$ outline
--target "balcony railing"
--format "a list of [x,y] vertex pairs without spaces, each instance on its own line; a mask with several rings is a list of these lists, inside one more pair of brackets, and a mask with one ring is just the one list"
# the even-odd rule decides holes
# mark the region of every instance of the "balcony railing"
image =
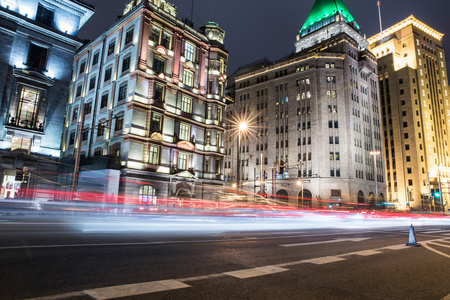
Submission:
[[21,128],[43,132],[44,130],[45,124],[33,119],[22,119],[18,117],[9,116],[8,121],[6,125]]

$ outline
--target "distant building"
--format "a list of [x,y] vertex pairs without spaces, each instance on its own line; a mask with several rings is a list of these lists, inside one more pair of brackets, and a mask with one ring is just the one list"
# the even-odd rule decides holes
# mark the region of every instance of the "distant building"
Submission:
[[[95,9],[92,5],[80,0],[57,1],[49,0],[1,0],[0,5],[0,80],[0,194],[0,198],[14,198],[25,188],[32,189],[54,187],[56,183],[57,160],[60,156],[60,150],[65,108],[69,92],[68,88],[70,81],[71,65],[76,50],[82,46],[82,42],[77,38],[78,31],[93,14]],[[35,192],[34,197],[40,197]]]
[[[369,39],[369,48],[377,57],[384,138],[388,192],[388,199],[397,203],[404,209],[408,208],[441,211],[441,199],[444,204],[449,202],[450,160],[449,154],[450,132],[450,111],[448,82],[446,63],[442,42],[443,35],[412,16],[394,25]],[[440,195],[432,191],[440,189]],[[437,202],[431,200],[432,195]]]
[[[263,60],[240,69],[229,78],[235,87],[235,103],[228,106],[226,114],[228,119],[226,139],[225,179],[229,184],[237,182],[236,174],[241,173],[242,189],[276,196],[281,201],[305,207],[336,206],[347,205],[365,207],[380,205],[386,200],[386,192],[380,109],[378,95],[378,82],[376,58],[367,48],[368,42],[360,32],[360,28],[341,0],[317,0],[304,24],[300,30],[295,43],[295,53],[274,62]],[[249,129],[242,132],[239,163],[237,163],[237,128],[241,121],[249,122]],[[374,151],[379,151],[379,155],[370,155]],[[237,172],[237,164],[242,171]]]
[[[78,52],[73,63],[73,74],[64,127],[62,154],[65,161],[73,165],[74,158],[80,154],[80,175],[76,190],[87,192],[102,192],[114,197],[113,201],[124,202],[138,199],[141,203],[153,204],[160,198],[185,198],[202,197],[223,185],[223,147],[225,99],[226,65],[228,54],[223,45],[225,32],[215,22],[209,22],[197,31],[190,20],[177,20],[176,7],[164,0],[132,1],[127,5],[123,16],[105,32]],[[60,182],[70,186],[73,174],[71,170]],[[108,182],[93,182],[96,173],[109,178]]]

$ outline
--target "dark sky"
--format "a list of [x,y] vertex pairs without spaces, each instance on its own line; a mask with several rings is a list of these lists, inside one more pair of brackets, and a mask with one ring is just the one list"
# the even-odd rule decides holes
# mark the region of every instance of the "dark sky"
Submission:
[[[195,28],[200,27],[212,18],[216,22],[226,31],[225,45],[230,54],[227,73],[232,74],[237,68],[265,57],[271,60],[280,58],[294,51],[294,43],[297,32],[303,24],[313,5],[316,0],[194,0],[194,10],[193,17]],[[416,18],[440,32],[449,35],[444,37],[443,42],[444,50],[450,51],[450,1],[446,0],[385,0],[381,2],[383,30],[413,14]],[[79,32],[79,38],[94,39],[115,22],[117,16],[122,15],[125,5],[130,0],[86,0],[97,7],[97,11]],[[378,12],[375,0],[344,0],[344,2],[361,28],[361,32],[369,37],[379,32]],[[179,20],[190,15],[191,11],[192,0],[170,0],[177,8]]]

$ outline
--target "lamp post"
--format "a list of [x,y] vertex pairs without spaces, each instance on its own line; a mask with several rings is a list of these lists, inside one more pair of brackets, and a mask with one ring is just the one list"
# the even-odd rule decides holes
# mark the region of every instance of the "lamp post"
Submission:
[[237,184],[238,190],[240,187],[241,177],[240,172],[241,168],[240,161],[241,140],[241,131],[245,131],[247,128],[247,123],[245,122],[241,122],[238,126],[238,141],[237,146],[238,144],[237,155]]
[[379,151],[370,151],[369,154],[372,155],[373,155],[374,159],[375,178],[375,188],[376,192],[375,205],[376,205],[378,201],[378,197],[377,182],[377,171],[376,156],[380,155],[382,153]]
[[303,210],[303,189],[302,182],[301,180],[297,180],[297,185],[300,186],[301,186],[301,204]]

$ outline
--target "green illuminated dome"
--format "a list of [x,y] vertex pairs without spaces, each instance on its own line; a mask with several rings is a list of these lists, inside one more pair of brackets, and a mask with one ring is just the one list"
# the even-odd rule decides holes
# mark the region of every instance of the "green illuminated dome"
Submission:
[[352,24],[357,31],[359,31],[359,25],[355,22],[353,17],[345,5],[342,0],[316,0],[314,5],[305,22],[300,31],[300,35],[303,36],[323,27],[335,21],[335,16],[338,14],[342,16],[346,22]]

